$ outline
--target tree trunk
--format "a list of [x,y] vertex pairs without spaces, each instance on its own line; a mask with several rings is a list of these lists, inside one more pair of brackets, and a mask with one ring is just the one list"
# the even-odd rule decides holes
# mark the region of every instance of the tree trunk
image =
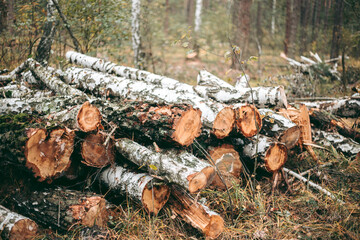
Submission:
[[139,144],[128,139],[119,139],[115,145],[118,151],[127,159],[141,167],[143,167],[152,174],[165,178],[170,182],[179,184],[191,193],[195,193],[207,186],[212,180],[215,175],[215,169],[209,164],[184,151],[176,152],[175,150],[166,154],[158,153],[140,145]]
[[[201,118],[203,122],[203,128],[210,130],[220,129],[224,126],[216,126],[215,119],[226,106],[203,98],[199,96],[195,93],[190,85],[184,84],[172,79],[159,76],[154,74],[142,75],[138,76],[148,81],[148,83],[145,82],[110,76],[87,69],[71,68],[66,71],[66,81],[75,85],[80,88],[88,91],[95,95],[102,96],[106,94],[123,99],[151,101],[152,102],[172,104],[188,104],[201,111]],[[137,70],[131,74],[141,74],[138,72],[145,72]],[[131,77],[136,79],[136,75]],[[160,78],[151,78],[155,76]],[[232,126],[227,127],[232,128]]]
[[58,24],[56,19],[54,15],[55,7],[54,9],[54,4],[52,0],[48,0],[47,7],[47,18],[43,28],[43,35],[39,43],[38,47],[36,51],[36,55],[35,60],[43,65],[47,65],[47,63],[50,57],[51,46],[53,41],[56,30],[57,24]]
[[194,0],[186,0],[186,17],[187,23],[189,27],[192,27],[194,23],[194,17],[195,13],[194,8]]
[[271,35],[274,36],[276,28],[275,25],[276,9],[276,0],[272,0],[272,8],[271,23]]
[[211,239],[215,239],[223,232],[224,228],[224,221],[221,216],[214,212],[209,209],[209,208],[194,201],[194,199],[182,189],[175,185],[172,185],[171,190],[171,195],[169,199],[168,204],[173,213],[178,216],[183,220],[202,232],[206,237]]
[[233,12],[234,16],[233,17],[233,22],[235,29],[234,28],[235,37],[232,44],[237,46],[239,47],[241,52],[238,58],[242,60],[246,60],[250,57],[248,48],[250,35],[250,25],[251,21],[250,10],[252,2],[251,0],[236,0],[234,1]]
[[15,3],[15,0],[4,0],[7,1],[7,23],[8,29],[10,34],[13,35],[14,31],[15,15],[14,7]]
[[225,182],[222,181],[218,173],[216,175],[211,185],[214,188],[222,190],[226,190],[225,183],[228,189],[235,184],[233,183],[240,183],[240,176],[242,168],[242,164],[238,153],[231,144],[223,144],[220,146],[214,147],[210,147],[208,151],[211,157],[212,161],[209,162],[213,163],[214,162],[218,171],[220,171],[222,178]]
[[144,66],[142,48],[141,38],[140,31],[140,16],[141,4],[141,0],[132,0],[132,12],[131,10],[132,18],[131,24],[132,34],[132,46],[134,53],[134,64],[136,68],[144,69]]
[[354,129],[349,127],[340,119],[324,110],[310,109],[310,117],[311,123],[312,123],[317,127],[321,129],[326,131],[335,129],[337,131],[342,135],[346,137],[348,137],[354,140],[359,143],[360,143],[360,132]]
[[56,188],[58,189],[46,189],[29,193],[22,191],[17,192],[7,199],[8,202],[15,203],[16,208],[26,216],[30,217],[40,224],[65,232],[75,225],[81,225],[91,227],[95,225],[100,227],[104,227],[107,225],[108,217],[108,212],[106,208],[106,202],[104,198],[99,195],[66,189]]
[[307,46],[308,42],[307,35],[308,31],[307,30],[308,26],[310,9],[309,6],[310,3],[309,0],[303,0],[301,1],[300,10],[300,27],[301,25],[300,32],[300,48],[299,46],[300,51],[300,55],[307,51]]
[[196,9],[195,14],[194,31],[196,33],[198,33],[200,29],[201,24],[201,20],[202,4],[202,0],[196,0]]
[[272,138],[267,137],[263,135],[258,135],[258,139],[256,137],[249,139],[245,139],[245,141],[240,139],[234,139],[236,146],[242,146],[242,150],[241,154],[246,157],[250,158],[251,161],[256,163],[255,168],[259,167],[268,171],[269,172],[276,172],[280,170],[287,160],[288,156],[287,152],[288,150],[285,144],[278,142]]
[[356,99],[339,99],[337,100],[330,101],[310,102],[301,102],[309,108],[314,108],[327,111],[328,112],[335,115],[342,117],[349,117],[356,118],[360,116],[360,101]]
[[332,146],[338,151],[342,152],[345,156],[350,157],[357,155],[359,155],[360,151],[360,144],[356,142],[337,133],[332,133],[323,131],[319,130],[321,131],[313,131],[315,132],[314,141],[323,145],[328,146]]
[[236,89],[234,87],[206,71],[200,71],[198,78],[198,85],[193,88],[201,95],[205,95],[214,100],[221,103],[231,104],[244,103],[254,103],[256,107],[262,108],[267,107],[287,107],[287,101],[284,89],[282,86],[274,87],[262,87],[248,88]]
[[6,0],[0,0],[0,34],[7,29],[7,17],[6,19],[7,13],[7,7]]
[[262,31],[262,0],[258,0],[257,3],[257,9],[256,26],[256,35],[258,43],[258,45],[262,45],[263,32]]
[[301,134],[300,129],[297,125],[290,120],[281,115],[277,114],[273,111],[268,109],[258,109],[262,117],[263,126],[260,132],[262,134],[276,139],[280,142],[285,144],[288,149],[293,148],[298,142]]
[[284,50],[285,54],[291,57],[295,57],[294,56],[296,45],[295,41],[297,32],[298,20],[299,13],[298,8],[298,1],[296,0],[287,0],[286,3],[286,19],[285,38],[284,43],[285,47]]
[[332,37],[331,46],[330,59],[338,57],[340,53],[341,35],[341,30],[343,22],[343,13],[344,5],[343,0],[335,0],[334,13],[333,33]]
[[0,205],[0,229],[1,235],[4,239],[15,240],[19,240],[32,239],[36,237],[38,227],[36,223],[32,220],[14,212]]
[[119,191],[123,194],[125,193],[129,195],[134,201],[140,202],[147,212],[157,215],[162,208],[168,200],[170,195],[170,188],[166,185],[157,180],[149,175],[145,173],[135,173],[128,170],[119,166],[114,167],[110,167],[105,170],[101,173],[100,181],[106,185],[113,192]]

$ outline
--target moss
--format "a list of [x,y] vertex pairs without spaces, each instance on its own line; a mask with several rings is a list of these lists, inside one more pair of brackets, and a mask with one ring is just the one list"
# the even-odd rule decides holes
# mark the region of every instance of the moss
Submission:
[[34,117],[28,114],[24,113],[19,113],[21,114],[9,115],[1,115],[0,118],[0,133],[3,133],[9,131],[16,130],[20,130],[25,128],[29,123],[33,121]]

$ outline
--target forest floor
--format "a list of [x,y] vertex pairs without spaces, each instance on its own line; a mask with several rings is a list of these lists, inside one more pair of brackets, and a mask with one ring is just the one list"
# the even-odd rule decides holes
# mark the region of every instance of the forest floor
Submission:
[[[306,177],[333,193],[346,204],[342,204],[320,193],[296,179],[290,182],[291,192],[282,178],[278,189],[271,195],[272,181],[272,176],[265,173],[258,173],[255,178],[248,179],[243,173],[241,183],[231,187],[227,193],[208,189],[201,192],[199,201],[206,200],[205,204],[222,216],[225,221],[225,229],[218,239],[360,239],[360,159],[352,158],[346,158],[333,148],[321,149],[314,148],[322,163],[332,163],[332,165],[312,172]],[[75,227],[66,234],[60,234],[47,230],[43,230],[37,239],[78,239],[87,231],[102,231],[106,239],[203,239],[202,234],[183,222],[174,217],[168,209],[161,211],[158,216],[150,216],[140,207],[127,198],[114,200],[117,205],[114,216],[106,230],[90,229]],[[243,72],[235,70],[229,70],[230,63],[225,61],[221,54],[215,55],[205,51],[200,53],[201,60],[186,60],[184,48],[176,52],[166,53],[165,57],[166,61],[160,59],[156,64],[156,72],[191,84],[196,84],[196,77],[199,70],[205,69],[230,83],[235,83],[235,78]],[[252,61],[247,64],[246,73],[251,76],[250,86],[274,86],[280,84],[285,85],[285,89],[289,84],[283,76],[294,72],[285,60],[272,53],[266,53],[261,58],[261,77],[258,71],[258,61]],[[306,152],[296,149],[290,153],[289,158],[284,166],[296,172],[303,172],[318,165]],[[316,85],[318,96],[339,96],[346,95],[340,90],[341,82],[330,82]],[[15,187],[19,184],[17,174],[10,171],[7,180],[1,184],[0,191],[4,188]],[[353,61],[351,65],[360,68],[360,63]],[[148,70],[153,71],[151,65]],[[230,205],[228,193],[231,198]]]

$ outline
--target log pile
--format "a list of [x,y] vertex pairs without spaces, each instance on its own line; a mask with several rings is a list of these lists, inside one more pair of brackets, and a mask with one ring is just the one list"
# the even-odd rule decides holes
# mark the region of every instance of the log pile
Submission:
[[[9,74],[0,78],[7,81],[16,78],[17,84],[4,86],[0,90],[0,148],[1,166],[12,166],[28,173],[31,178],[43,184],[56,183],[46,188],[24,191],[17,189],[9,193],[5,203],[10,209],[0,206],[0,224],[2,233],[6,238],[15,239],[21,234],[30,239],[36,232],[37,224],[64,232],[75,225],[105,227],[111,213],[104,195],[64,188],[61,184],[61,179],[82,179],[85,183],[97,181],[98,185],[115,195],[128,196],[149,214],[157,215],[165,207],[178,217],[203,233],[206,237],[217,238],[226,227],[222,216],[212,211],[206,206],[197,202],[191,194],[196,194],[209,187],[224,191],[241,182],[242,170],[260,168],[273,175],[281,171],[288,158],[289,150],[301,145],[316,158],[311,146],[313,140],[310,121],[318,125],[322,123],[321,130],[339,131],[337,136],[324,132],[316,133],[316,139],[325,140],[348,156],[359,153],[359,133],[332,115],[327,115],[321,110],[312,109],[309,116],[306,106],[302,104],[299,109],[289,106],[282,86],[252,88],[242,79],[235,87],[206,71],[200,71],[197,86],[191,86],[173,79],[69,51],[67,57],[69,61],[82,67],[70,67],[63,71],[45,67],[30,58]],[[37,82],[45,86],[47,90],[36,90]],[[9,216],[14,219],[9,225]],[[90,188],[85,184],[81,189]],[[50,187],[59,184],[60,188]]]

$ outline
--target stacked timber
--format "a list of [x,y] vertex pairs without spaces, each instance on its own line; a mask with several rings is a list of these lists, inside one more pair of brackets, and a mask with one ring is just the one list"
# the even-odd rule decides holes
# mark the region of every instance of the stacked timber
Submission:
[[[198,194],[208,187],[223,191],[241,183],[242,171],[251,167],[263,169],[275,176],[281,171],[288,158],[288,150],[298,145],[303,146],[316,157],[311,148],[312,140],[310,121],[326,122],[322,129],[336,131],[358,141],[359,132],[345,125],[335,117],[322,114],[316,110],[311,110],[311,120],[305,105],[301,105],[299,109],[289,106],[282,86],[250,88],[247,76],[241,76],[235,87],[206,71],[200,71],[197,86],[192,86],[167,77],[105,61],[74,52],[67,52],[67,59],[81,67],[71,66],[63,72],[54,68],[42,66],[33,59],[29,59],[7,75],[0,78],[5,83],[15,79],[17,83],[0,88],[0,165],[22,169],[32,178],[28,181],[43,182],[32,190],[22,191],[23,186],[9,193],[5,205],[25,216],[18,215],[5,208],[0,207],[0,226],[4,229],[2,233],[6,238],[17,238],[20,234],[31,237],[36,233],[37,224],[64,232],[75,225],[90,227],[105,228],[111,212],[104,195],[79,190],[90,189],[93,182],[97,181],[99,187],[115,196],[120,195],[129,197],[149,214],[156,215],[166,208],[181,219],[200,231],[208,238],[217,238],[224,230],[224,221],[222,217],[194,199],[190,194]],[[359,151],[359,144],[353,141],[346,141],[338,136],[321,133],[320,137],[350,157]],[[76,191],[62,187],[54,188],[63,179],[78,180],[79,167],[86,173],[76,184],[81,186]],[[46,86],[45,90],[36,89],[39,84]],[[43,184],[54,183],[46,189]],[[7,216],[12,216],[11,226]]]

